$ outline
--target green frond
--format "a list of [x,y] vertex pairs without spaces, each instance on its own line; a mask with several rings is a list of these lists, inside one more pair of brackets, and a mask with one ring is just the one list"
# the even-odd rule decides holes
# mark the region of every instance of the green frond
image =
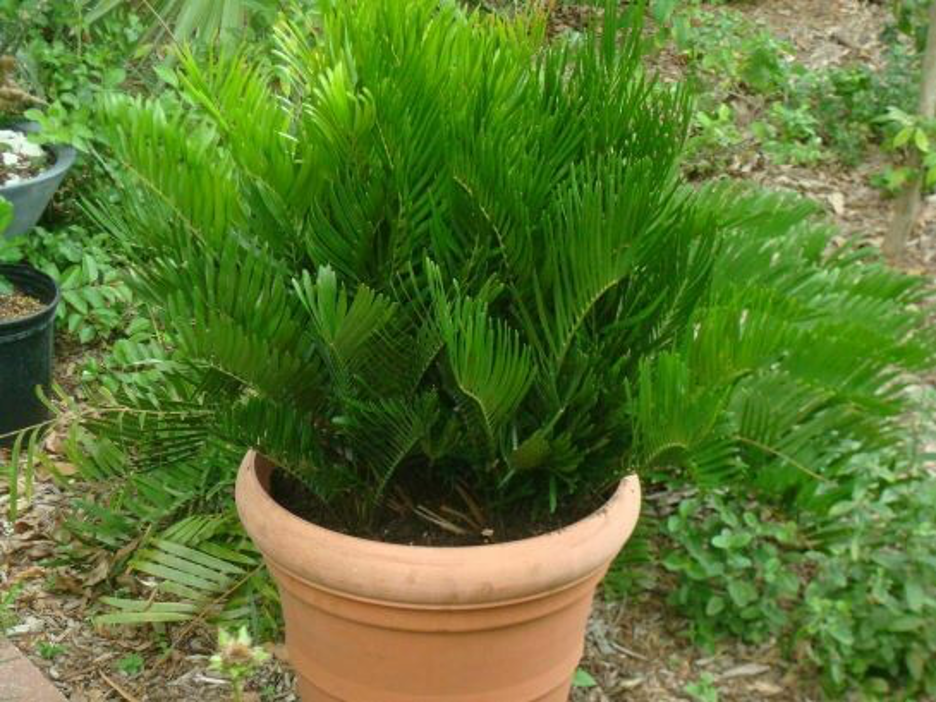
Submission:
[[[195,39],[208,43],[221,40],[229,42],[240,36],[250,20],[265,13],[272,13],[279,3],[268,0],[153,0],[143,5],[153,16],[149,18],[146,38],[162,41],[172,40],[182,43]],[[127,5],[129,0],[98,0],[90,8],[86,19],[90,24]]]
[[[132,444],[123,452],[112,442],[99,435],[94,441],[70,439],[66,447],[67,454],[83,480],[106,483],[109,489],[108,500],[97,501],[91,496],[78,498],[74,503],[75,513],[67,520],[67,527],[82,541],[117,549],[138,538],[141,533],[160,530],[210,505],[226,503],[234,478],[239,454],[228,447],[218,447],[214,440],[209,447],[201,440],[199,451],[188,454],[187,458],[164,458],[161,454],[142,456]],[[81,446],[89,446],[94,452],[85,452]]]
[[129,564],[130,570],[144,575],[155,583],[147,599],[102,597],[100,602],[111,607],[113,611],[96,617],[95,622],[100,625],[148,624],[191,621],[201,619],[213,622],[250,621],[237,597],[238,592],[250,588],[252,580],[261,579],[262,560],[247,540],[232,533],[219,538],[200,540],[193,545],[187,545],[171,539],[154,539],[135,553]]
[[310,415],[290,403],[278,402],[269,398],[253,395],[232,403],[226,403],[217,409],[216,420],[217,434],[233,444],[257,449],[283,469],[314,491],[322,495],[328,495],[347,487],[346,480],[329,479],[331,463],[325,457],[320,434],[316,429]]
[[394,398],[371,401],[351,401],[346,404],[347,413],[342,419],[345,431],[358,450],[353,459],[362,461],[373,474],[372,503],[377,504],[382,498],[385,490],[397,469],[410,455],[416,446],[429,432],[439,414],[439,399],[434,393],[425,393],[416,397],[403,400]]
[[692,479],[705,486],[723,485],[743,477],[743,465],[739,459],[731,422],[725,411],[731,396],[731,384],[715,384],[708,386],[694,377],[683,357],[671,352],[661,354],[652,362],[643,362],[635,386],[630,390],[631,404],[629,411],[633,418],[636,445],[634,468],[644,471],[673,467],[684,469]]
[[376,337],[380,337],[391,322],[396,312],[396,305],[392,300],[360,284],[350,300],[347,289],[340,285],[334,270],[328,267],[320,267],[314,282],[310,274],[305,270],[301,280],[295,283],[298,294],[310,316],[316,335],[316,342],[330,367],[333,377],[342,385],[349,387],[352,374],[360,372],[362,363],[372,357],[368,351]]
[[140,211],[155,209],[159,215],[146,218],[166,222],[143,241],[160,246],[159,233],[171,224],[175,229],[171,245],[198,238],[216,246],[223,241],[229,229],[243,221],[242,200],[239,196],[233,164],[219,147],[216,132],[191,120],[186,114],[178,110],[170,114],[159,101],[121,96],[104,97],[100,111],[103,134],[130,183],[126,195],[139,204]]
[[667,209],[667,201],[673,192],[660,179],[656,162],[642,161],[632,163],[595,161],[573,170],[567,183],[555,197],[555,205],[547,222],[542,259],[536,277],[536,301],[539,325],[543,330],[539,348],[560,368],[572,342],[589,315],[602,298],[634,273],[646,242],[654,238],[655,228]]
[[437,325],[444,344],[449,365],[459,395],[457,399],[465,413],[464,420],[470,433],[481,435],[488,454],[494,453],[500,430],[523,400],[535,377],[536,369],[532,352],[523,344],[517,331],[510,329],[506,323],[491,316],[487,302],[464,295],[456,287],[450,295],[444,284],[438,267],[427,261]]

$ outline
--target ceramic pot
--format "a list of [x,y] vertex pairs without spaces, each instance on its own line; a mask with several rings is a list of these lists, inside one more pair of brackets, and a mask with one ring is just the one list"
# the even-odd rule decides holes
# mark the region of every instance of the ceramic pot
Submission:
[[[26,233],[37,223],[77,157],[75,149],[65,145],[54,145],[51,149],[55,157],[55,163],[37,176],[12,185],[0,187],[0,196],[12,203],[14,217],[8,228],[0,233],[0,237],[12,238]],[[27,133],[38,131],[38,124],[32,123],[19,124],[14,129]]]
[[550,534],[512,542],[479,546],[436,548],[383,543],[344,535],[314,525],[286,511],[269,494],[273,464],[251,451],[241,465],[236,488],[237,509],[248,533],[260,549],[280,591],[286,623],[286,642],[302,702],[565,702],[569,697],[572,679],[583,652],[585,629],[596,587],[635,526],[640,509],[640,486],[636,476],[625,479],[605,506],[584,520]]

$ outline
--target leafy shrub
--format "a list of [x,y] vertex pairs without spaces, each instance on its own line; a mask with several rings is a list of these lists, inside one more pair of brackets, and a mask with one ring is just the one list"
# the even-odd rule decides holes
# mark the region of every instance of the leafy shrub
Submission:
[[[687,56],[691,69],[705,87],[700,96],[700,110],[710,114],[739,91],[767,101],[751,128],[754,137],[761,142],[767,155],[776,162],[812,165],[833,153],[847,164],[855,164],[862,158],[870,144],[881,141],[883,134],[876,120],[892,105],[908,111],[914,106],[920,58],[900,41],[894,41],[888,46],[883,66],[879,70],[860,63],[816,71],[796,61],[792,47],[734,9],[705,7],[692,4],[681,10],[672,10],[672,17],[683,17],[689,28],[674,35],[677,46]],[[698,147],[708,159],[718,154],[717,148],[707,145],[703,138]]]
[[768,110],[765,120],[756,122],[751,125],[752,132],[762,143],[764,151],[778,164],[814,165],[824,158],[823,140],[819,133],[820,124],[807,105],[791,107],[781,103],[773,103]]
[[57,318],[61,328],[74,335],[79,342],[85,343],[108,338],[124,329],[131,306],[132,294],[119,273],[120,260],[109,247],[108,236],[101,232],[93,234],[79,224],[54,231],[37,230],[32,236],[9,240],[0,240],[0,261],[11,262],[26,260],[58,281],[62,292],[62,303],[58,308]]
[[751,21],[735,10],[716,8],[701,9],[691,6],[685,10],[692,25],[679,48],[687,54],[691,66],[703,75],[706,84],[717,89],[743,86],[751,91],[770,95],[781,94],[788,86],[794,66],[792,59],[793,49],[789,44],[779,39],[762,26]]
[[9,8],[0,7],[0,26],[21,15],[28,18],[15,46],[24,85],[45,103],[27,111],[25,117],[42,123],[42,139],[50,142],[71,143],[84,150],[88,149],[93,138],[92,111],[99,92],[116,89],[129,80],[128,70],[134,70],[133,81],[138,82],[145,73],[140,66],[127,62],[128,57],[133,55],[133,46],[143,30],[138,16],[132,12],[119,12],[107,21],[90,29],[80,3],[48,2],[44,0],[30,0],[25,3],[13,2]]
[[932,625],[936,618],[936,482],[931,475],[908,475],[898,471],[882,489],[875,482],[856,490],[853,496],[836,504],[829,515],[841,537],[831,542],[822,553],[813,554],[815,573],[805,592],[802,632],[798,636],[806,643],[806,651],[826,677],[830,689],[838,692],[854,684],[878,695],[936,695],[936,633]]
[[710,644],[727,633],[756,644],[782,632],[790,625],[790,612],[803,589],[796,567],[804,558],[798,552],[805,551],[796,523],[779,521],[761,514],[764,510],[755,504],[743,507],[735,500],[728,500],[717,495],[687,499],[680,504],[677,512],[665,521],[665,534],[675,546],[665,557],[663,567],[680,576],[680,583],[670,596],[671,602],[687,615],[692,624],[692,637],[704,644]]
[[919,59],[898,45],[889,49],[882,70],[874,70],[862,64],[831,68],[822,72],[803,72],[791,83],[789,103],[809,112],[814,117],[817,132],[823,141],[845,164],[856,165],[865,154],[869,145],[880,142],[886,137],[879,120],[893,106],[908,111],[913,109],[917,90],[916,79],[919,69]]
[[744,135],[736,124],[733,110],[726,104],[721,104],[711,113],[698,109],[694,114],[691,134],[687,144],[685,155],[692,177],[701,177],[718,174],[730,164],[732,151],[736,149],[744,142]]
[[893,12],[893,22],[886,27],[884,34],[885,39],[889,40],[892,44],[896,44],[902,35],[909,38],[916,50],[921,54],[925,48],[928,24],[928,13],[929,3],[925,0],[895,0],[891,4]]
[[840,497],[825,511],[799,513],[790,517],[752,502],[743,491],[708,492],[681,502],[673,515],[661,521],[661,538],[670,550],[659,562],[678,578],[669,599],[689,621],[691,638],[708,647],[727,635],[758,643],[772,637],[820,672],[830,696],[837,699],[848,690],[861,690],[872,699],[916,699],[919,694],[933,695],[935,681],[932,663],[936,643],[930,623],[936,613],[936,519],[936,483],[910,447],[897,451],[854,455],[847,470],[855,478],[846,492],[831,487]]

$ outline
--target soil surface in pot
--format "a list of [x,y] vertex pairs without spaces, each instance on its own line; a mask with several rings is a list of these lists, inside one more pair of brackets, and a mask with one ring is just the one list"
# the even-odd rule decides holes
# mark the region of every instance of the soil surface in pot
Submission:
[[0,130],[0,187],[12,186],[37,176],[45,170],[54,162],[54,158],[50,152],[43,147],[30,142],[24,133],[13,130]]
[[29,316],[38,312],[46,307],[41,301],[18,292],[14,292],[11,294],[6,294],[0,293],[0,322],[9,321]]
[[296,516],[321,527],[348,535],[382,542],[418,546],[449,547],[480,545],[513,541],[545,534],[573,524],[600,509],[613,492],[589,496],[565,506],[562,512],[531,514],[528,504],[505,509],[497,515],[485,514],[477,501],[462,490],[449,489],[432,481],[402,478],[377,510],[370,524],[359,524],[337,508],[328,507],[299,481],[282,471],[276,470],[272,474],[271,495],[278,504]]

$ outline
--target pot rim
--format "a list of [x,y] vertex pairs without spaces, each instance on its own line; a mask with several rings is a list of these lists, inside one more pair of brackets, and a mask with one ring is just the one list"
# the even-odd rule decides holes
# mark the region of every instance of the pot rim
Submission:
[[545,534],[497,544],[453,547],[413,546],[380,542],[331,531],[300,518],[276,503],[266,488],[274,465],[255,451],[248,451],[239,470],[236,488],[237,508],[246,530],[266,559],[278,569],[316,588],[360,600],[415,607],[451,609],[505,604],[544,596],[572,586],[606,568],[632,533],[639,515],[641,490],[638,476],[626,477],[606,504],[578,522]]
[[[61,298],[61,289],[57,282],[49,275],[27,263],[17,263],[13,264],[0,264],[0,278],[12,272],[20,272],[25,273],[26,277],[54,292],[50,301],[40,300],[44,303],[41,309],[29,315],[8,320],[0,320],[0,335],[5,335],[20,329],[28,329],[45,322],[46,318],[50,318],[55,314]],[[30,289],[27,293],[34,294]],[[15,285],[18,281],[13,280]]]
[[[57,177],[70,169],[77,157],[77,152],[74,147],[66,144],[53,144],[48,147],[55,154],[55,162],[50,166],[31,178],[0,187],[0,197],[5,192],[9,192],[16,189],[23,189]],[[13,124],[8,128],[27,134],[39,131],[39,124],[34,122],[22,122]]]

